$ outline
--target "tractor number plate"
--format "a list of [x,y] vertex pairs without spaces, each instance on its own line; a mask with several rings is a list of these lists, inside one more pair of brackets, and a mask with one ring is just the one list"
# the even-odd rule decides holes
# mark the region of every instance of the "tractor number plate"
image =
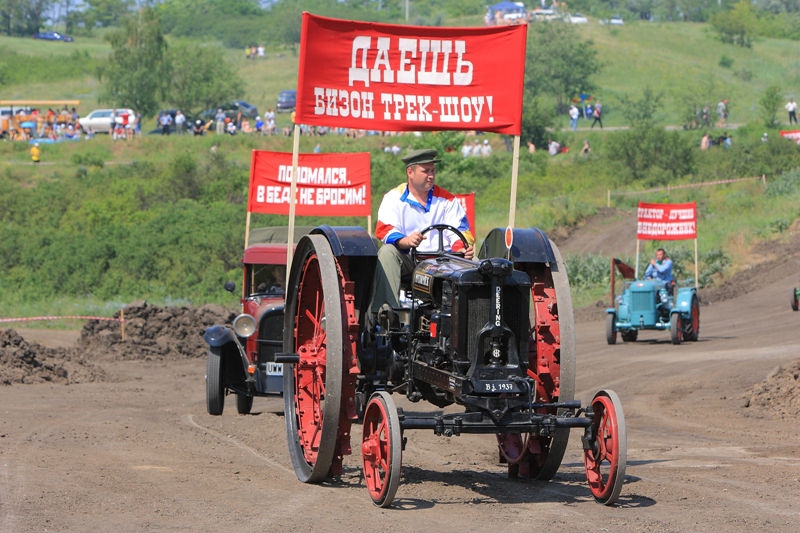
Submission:
[[280,376],[283,375],[283,363],[275,363],[269,362],[271,363],[267,363],[267,375],[276,375]]
[[510,381],[502,380],[492,380],[488,381],[480,381],[480,392],[487,393],[502,393],[517,392],[518,388],[516,384]]

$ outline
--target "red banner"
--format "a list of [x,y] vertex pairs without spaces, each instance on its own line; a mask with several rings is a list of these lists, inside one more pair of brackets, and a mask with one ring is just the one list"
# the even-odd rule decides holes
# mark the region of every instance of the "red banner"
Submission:
[[799,144],[800,144],[800,130],[790,130],[786,131],[781,129],[780,134],[781,136],[792,140]]
[[648,240],[673,240],[696,239],[697,235],[696,229],[697,219],[695,202],[678,204],[652,204],[640,202],[638,207],[637,222],[637,238]]
[[[369,216],[371,212],[370,157],[369,152],[352,153],[298,154],[298,170],[295,212],[296,216]],[[252,151],[248,206],[248,212],[288,215],[292,176],[292,154],[259,150]]]
[[466,213],[471,232],[476,235],[475,218],[475,193],[458,194],[454,194],[460,202]]
[[459,28],[447,27],[420,27],[341,20],[312,15],[306,12],[302,18],[296,121],[300,124],[387,131],[475,130],[520,135],[527,25]]

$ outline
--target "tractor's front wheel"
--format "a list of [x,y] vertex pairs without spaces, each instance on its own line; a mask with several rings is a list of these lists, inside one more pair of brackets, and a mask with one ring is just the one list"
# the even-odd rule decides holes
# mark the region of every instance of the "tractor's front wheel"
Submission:
[[617,332],[615,324],[616,320],[616,313],[608,313],[606,316],[606,329],[605,327],[607,344],[612,345],[616,344],[617,338]]
[[672,344],[677,345],[682,343],[683,337],[683,332],[682,319],[680,314],[676,312],[671,314],[670,321],[670,335]]
[[400,481],[402,453],[402,437],[401,426],[396,406],[390,395],[384,391],[378,391],[373,394],[364,412],[362,446],[362,464],[365,483],[374,504],[380,507],[387,507],[392,503]]
[[627,442],[625,418],[620,399],[613,390],[600,390],[592,400],[592,414],[591,437],[585,445],[584,454],[584,462],[587,479],[592,493],[597,501],[606,505],[611,505],[616,502],[624,481],[627,459]]

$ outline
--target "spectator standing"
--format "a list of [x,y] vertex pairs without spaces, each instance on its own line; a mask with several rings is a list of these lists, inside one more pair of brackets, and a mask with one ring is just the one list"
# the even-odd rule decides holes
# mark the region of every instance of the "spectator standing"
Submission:
[[32,161],[35,165],[36,164],[40,163],[40,156],[41,152],[37,141],[31,148],[30,152]]
[[216,129],[216,134],[225,134],[225,114],[223,110],[219,108],[216,113],[215,117]]
[[186,117],[181,110],[178,110],[175,117],[175,128],[177,133],[180,134],[184,133]]
[[172,116],[167,112],[165,112],[160,115],[159,119],[159,123],[161,127],[161,135],[169,135],[170,131],[170,127],[172,123]]
[[584,119],[588,120],[589,119],[593,116],[593,110],[592,105],[588,102],[587,102],[583,109],[583,111]]
[[492,148],[488,140],[486,139],[485,139],[481,148],[481,156],[485,158],[485,157],[489,157],[492,153]]
[[580,113],[577,107],[573,104],[569,107],[570,124],[570,128],[574,131],[576,131]]
[[706,132],[703,136],[701,140],[700,146],[701,150],[708,150],[710,146],[711,142],[710,135]]
[[728,99],[723,99],[717,104],[716,111],[719,118],[718,126],[721,127],[727,125],[728,113]]
[[470,156],[472,152],[472,148],[469,142],[465,141],[463,145],[462,144],[461,153],[462,157],[466,157],[465,158]]
[[601,129],[603,129],[602,118],[602,103],[598,100],[594,107],[594,109],[592,113],[593,119],[591,126],[592,129],[595,124],[599,123]]
[[797,124],[797,117],[796,113],[797,109],[797,104],[792,97],[790,98],[788,103],[786,104],[785,109],[787,110],[789,119],[790,126],[792,123]]

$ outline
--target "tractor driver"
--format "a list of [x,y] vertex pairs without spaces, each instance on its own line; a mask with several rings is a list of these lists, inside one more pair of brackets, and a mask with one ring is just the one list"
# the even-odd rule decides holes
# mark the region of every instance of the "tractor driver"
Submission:
[[414,265],[409,251],[416,247],[420,253],[431,253],[438,249],[439,237],[434,230],[434,238],[427,239],[428,235],[423,236],[420,231],[434,224],[447,224],[456,228],[463,233],[469,245],[466,249],[459,238],[452,232],[445,231],[443,235],[445,250],[464,254],[465,258],[472,259],[474,255],[474,238],[470,230],[465,210],[453,194],[435,185],[435,164],[439,162],[437,151],[433,149],[422,149],[411,152],[401,159],[405,165],[406,181],[385,194],[379,208],[375,235],[383,243],[378,252],[378,262],[375,275],[375,286],[370,309],[373,318],[384,303],[394,308],[400,308],[398,298],[402,275],[411,275]]
[[669,288],[673,283],[672,267],[673,265],[672,261],[668,256],[666,252],[663,248],[658,248],[654,259],[651,259],[650,263],[645,271],[645,278],[663,281],[666,287]]

